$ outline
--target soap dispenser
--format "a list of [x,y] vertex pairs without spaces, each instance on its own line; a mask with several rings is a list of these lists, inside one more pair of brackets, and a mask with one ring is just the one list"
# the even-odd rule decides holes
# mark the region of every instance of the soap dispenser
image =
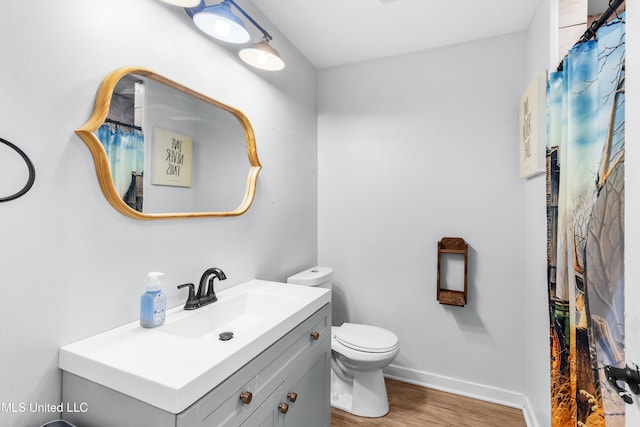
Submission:
[[140,326],[147,328],[151,328],[162,325],[165,319],[166,297],[160,286],[159,277],[165,274],[164,273],[158,272],[148,272],[148,281],[146,291],[140,298]]

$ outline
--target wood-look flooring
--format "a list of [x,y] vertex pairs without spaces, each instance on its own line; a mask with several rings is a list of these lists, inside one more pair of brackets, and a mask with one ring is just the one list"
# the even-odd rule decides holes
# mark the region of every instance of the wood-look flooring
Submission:
[[521,410],[440,391],[392,380],[386,378],[387,391],[389,399],[390,411],[386,416],[379,418],[367,418],[357,417],[332,407],[331,422],[331,427],[350,427],[354,426],[393,427],[425,426],[432,427],[527,427]]

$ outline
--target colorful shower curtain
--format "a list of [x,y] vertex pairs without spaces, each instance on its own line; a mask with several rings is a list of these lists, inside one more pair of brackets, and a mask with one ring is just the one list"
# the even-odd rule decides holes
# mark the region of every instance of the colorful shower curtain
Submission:
[[624,133],[624,62],[625,36],[624,15],[614,22],[600,29],[596,39],[574,46],[563,62],[563,70],[551,74],[548,83],[547,211],[548,223],[548,282],[550,314],[552,427],[576,426],[625,426],[625,404],[605,378],[604,365],[625,367],[624,340]]
[[[144,136],[142,132],[138,130],[123,130],[121,126],[107,123],[101,126],[96,133],[107,153],[109,160],[110,169],[115,187],[118,193],[128,205],[137,210],[142,212],[142,199],[141,194],[142,188],[140,183],[144,168]],[[134,197],[137,189],[138,197]]]

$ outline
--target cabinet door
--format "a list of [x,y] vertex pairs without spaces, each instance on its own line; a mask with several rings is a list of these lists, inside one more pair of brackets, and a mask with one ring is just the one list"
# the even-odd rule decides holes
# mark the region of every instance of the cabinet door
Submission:
[[[286,403],[289,411],[283,416],[284,426],[293,427],[330,427],[330,350],[312,352],[292,373],[285,381],[284,400],[280,403]],[[327,339],[326,345],[330,345]]]
[[240,427],[283,427],[283,415],[278,407],[285,386],[281,384],[274,393],[267,398],[245,421]]

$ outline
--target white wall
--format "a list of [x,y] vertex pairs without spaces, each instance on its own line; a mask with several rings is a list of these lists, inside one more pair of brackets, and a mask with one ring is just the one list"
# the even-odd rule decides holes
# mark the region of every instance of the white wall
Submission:
[[[138,318],[138,302],[149,270],[165,271],[164,284],[170,307],[183,303],[187,295],[174,289],[178,284],[197,281],[204,270],[215,265],[228,273],[224,288],[256,277],[278,280],[317,262],[316,135],[316,70],[274,30],[274,45],[284,56],[288,67],[280,73],[259,72],[245,66],[237,57],[237,51],[205,38],[190,24],[184,11],[154,0],[62,0],[58,2],[7,0],[0,2],[0,38],[3,52],[0,64],[0,136],[18,145],[31,157],[36,169],[35,187],[21,199],[0,204],[0,347],[0,402],[4,405],[26,403],[57,404],[60,400],[60,376],[57,367],[57,347]],[[140,65],[242,110],[253,124],[263,170],[259,177],[256,201],[246,214],[237,218],[158,221],[131,220],[111,208],[100,191],[89,149],[73,132],[89,118],[99,83],[108,72],[123,65]],[[0,426],[36,426],[58,415],[28,412],[0,411]],[[0,171],[1,190],[22,184],[18,166],[9,166],[17,171]],[[269,25],[255,9],[248,9],[264,25]]]
[[[319,217],[319,263],[335,268],[334,301],[334,324],[349,321],[382,326],[398,334],[402,351],[386,374],[414,382],[515,405],[523,405],[525,348],[525,195],[523,183],[518,176],[518,100],[525,87],[526,33],[516,34],[319,71],[318,79]],[[470,277],[469,304],[463,308],[439,305],[436,299],[437,242],[444,236],[463,237],[470,246]]]
[[[546,175],[542,174],[524,181],[525,209],[525,235],[523,246],[526,255],[525,272],[525,297],[523,330],[525,350],[525,361],[523,368],[525,375],[525,416],[530,427],[550,425],[550,398],[549,324],[546,247],[547,242],[546,203]],[[540,0],[527,34],[527,55],[526,78],[528,82],[537,71],[555,71],[558,63],[556,56],[557,0]]]

